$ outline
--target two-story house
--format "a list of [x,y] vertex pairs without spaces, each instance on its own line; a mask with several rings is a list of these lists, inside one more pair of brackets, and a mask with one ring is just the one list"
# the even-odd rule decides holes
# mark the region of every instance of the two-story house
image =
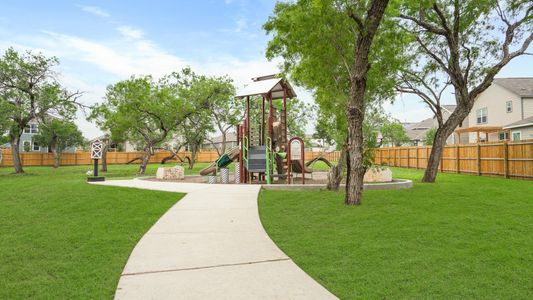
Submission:
[[33,136],[37,135],[39,131],[39,124],[35,121],[30,121],[28,125],[24,129],[21,138],[19,149],[20,152],[48,152],[48,147],[39,145],[38,143],[33,140]]
[[506,140],[516,140],[533,139],[533,77],[526,78],[498,78],[494,79],[493,84],[478,96],[470,113],[467,118],[470,127],[457,130],[455,131],[461,134],[461,141],[465,135],[469,143]]
[[[19,148],[19,152],[50,152],[47,146],[40,145],[35,141],[33,137],[39,133],[39,123],[32,119],[24,129],[22,135],[21,133],[21,138]],[[76,152],[76,147],[68,147],[62,152]],[[6,143],[8,144],[1,145],[0,148],[10,148],[10,143]]]

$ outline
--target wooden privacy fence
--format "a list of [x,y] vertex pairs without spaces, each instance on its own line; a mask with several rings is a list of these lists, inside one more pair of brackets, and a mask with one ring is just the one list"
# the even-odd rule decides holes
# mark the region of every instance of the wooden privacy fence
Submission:
[[[444,172],[467,173],[480,175],[490,175],[503,176],[507,178],[528,178],[533,179],[533,140],[526,140],[524,141],[502,142],[492,142],[473,144],[468,144],[446,145],[439,166],[439,171]],[[431,146],[422,146],[420,147],[401,147],[381,148],[375,149],[375,155],[374,160],[376,164],[410,168],[425,169],[427,164],[427,160],[431,152]]]
[[[54,157],[52,153],[34,152],[21,152],[21,159],[23,166],[52,166],[54,162]],[[74,153],[62,153],[60,165],[87,165],[92,163],[89,151],[78,151]],[[107,160],[108,164],[124,164],[135,158],[143,156],[143,152],[107,152]],[[306,161],[323,154],[329,161],[337,161],[340,155],[339,151],[324,153],[320,152],[305,152]],[[218,158],[217,151],[201,151],[197,153],[197,162],[212,162]],[[160,163],[162,159],[172,154],[168,151],[157,151],[150,158],[150,163]],[[3,157],[0,166],[13,166],[12,155],[10,150],[3,149]],[[179,157],[191,156],[191,152],[179,152]]]

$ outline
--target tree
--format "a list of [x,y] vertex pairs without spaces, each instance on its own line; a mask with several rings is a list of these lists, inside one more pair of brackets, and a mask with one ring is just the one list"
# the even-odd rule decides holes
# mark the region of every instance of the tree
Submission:
[[[440,120],[436,131],[431,153],[422,182],[434,182],[438,171],[438,167],[447,138],[469,114],[478,95],[488,88],[499,71],[513,59],[525,54],[533,38],[532,1],[511,0],[501,5],[500,1],[488,0],[465,1],[453,0],[405,2],[399,17],[403,21],[401,25],[412,37],[415,42],[414,56],[418,64],[412,64],[425,72],[420,76],[412,76],[417,73],[411,70],[406,72],[406,91],[419,95],[430,107],[436,115],[437,119],[441,118],[440,109],[440,91],[435,86],[434,78],[441,79],[440,87],[445,87],[448,82],[452,86],[457,106],[446,121]],[[441,73],[429,77],[431,73]]]
[[294,98],[287,101],[287,123],[288,135],[292,137],[296,136],[300,137],[305,140],[307,139],[305,132],[308,124],[315,114],[316,109],[314,105],[304,102],[297,98]]
[[222,142],[221,149],[215,148],[219,155],[225,153],[226,147],[227,134],[229,130],[239,124],[243,117],[244,101],[234,98],[235,90],[232,79],[226,76],[220,77],[207,77],[201,76],[194,84],[191,90],[194,97],[208,101],[208,110],[209,114],[207,117],[219,131],[222,137]]
[[382,144],[391,144],[395,146],[400,146],[406,143],[410,142],[410,138],[408,137],[405,129],[401,123],[397,122],[387,122],[382,125],[381,129],[380,129],[382,137]]
[[138,174],[144,174],[154,148],[161,146],[184,121],[198,109],[187,97],[189,89],[196,76],[190,69],[186,68],[179,73],[175,72],[156,81],[150,76],[132,77],[127,80],[121,81],[108,87],[104,103],[95,105],[89,118],[96,121],[99,127],[110,133],[113,141],[129,141],[135,144],[142,145],[144,153],[139,167]]
[[[273,39],[268,43],[267,57],[271,58],[279,56],[284,59],[283,68],[297,83],[315,91],[315,96],[322,111],[327,110],[338,122],[340,126],[345,118],[348,129],[346,143],[347,155],[347,179],[345,203],[351,205],[361,204],[363,181],[365,170],[363,126],[365,117],[365,106],[389,94],[392,88],[390,80],[398,67],[395,60],[399,49],[405,44],[401,35],[391,33],[395,27],[385,23],[387,30],[378,31],[389,0],[377,0],[360,2],[335,0],[325,1],[300,0],[293,3],[278,2],[273,15],[264,26],[268,33],[273,33]],[[371,64],[379,64],[379,68],[371,68]],[[389,22],[388,17],[384,23]]]
[[199,109],[195,114],[191,114],[180,126],[178,135],[182,137],[191,152],[191,157],[189,161],[189,169],[193,168],[196,161],[197,153],[201,146],[207,138],[210,133],[214,132],[213,123],[209,116],[210,112],[206,109]]
[[85,141],[81,132],[76,125],[72,121],[53,118],[49,118],[49,119],[40,124],[39,134],[32,138],[41,145],[49,147],[54,155],[54,168],[58,168],[60,164],[61,154],[66,148],[83,145]]
[[433,145],[434,140],[436,135],[437,129],[438,128],[430,128],[426,133],[424,137],[423,141],[425,145]]
[[19,150],[20,144],[20,139],[24,129],[32,120],[41,121],[51,115],[64,116],[68,117],[74,114],[78,105],[76,101],[81,94],[79,92],[71,93],[61,87],[54,77],[53,68],[59,63],[56,57],[49,58],[39,54],[35,54],[29,51],[21,54],[9,47],[0,59],[0,107],[7,111],[2,122],[7,122],[8,132],[8,137],[11,147],[15,172],[20,173],[24,172],[21,162]]

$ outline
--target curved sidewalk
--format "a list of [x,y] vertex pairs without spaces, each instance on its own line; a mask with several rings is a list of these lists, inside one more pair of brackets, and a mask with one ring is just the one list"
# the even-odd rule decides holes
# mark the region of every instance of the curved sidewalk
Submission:
[[115,296],[116,299],[335,299],[337,298],[306,274],[271,241],[260,223],[257,204],[260,185],[218,185],[160,182],[140,180],[112,180],[97,184],[187,193],[185,197],[168,210],[141,239],[131,254],[121,276]]

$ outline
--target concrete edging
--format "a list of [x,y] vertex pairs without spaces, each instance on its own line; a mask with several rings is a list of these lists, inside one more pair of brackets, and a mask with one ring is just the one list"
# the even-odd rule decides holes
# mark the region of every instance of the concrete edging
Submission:
[[[397,179],[392,182],[380,183],[364,183],[364,190],[385,190],[404,189],[413,187],[413,182],[411,180],[403,179]],[[261,187],[266,190],[319,190],[326,189],[326,184],[275,184],[267,185],[265,184]],[[345,186],[345,183],[340,186]]]

